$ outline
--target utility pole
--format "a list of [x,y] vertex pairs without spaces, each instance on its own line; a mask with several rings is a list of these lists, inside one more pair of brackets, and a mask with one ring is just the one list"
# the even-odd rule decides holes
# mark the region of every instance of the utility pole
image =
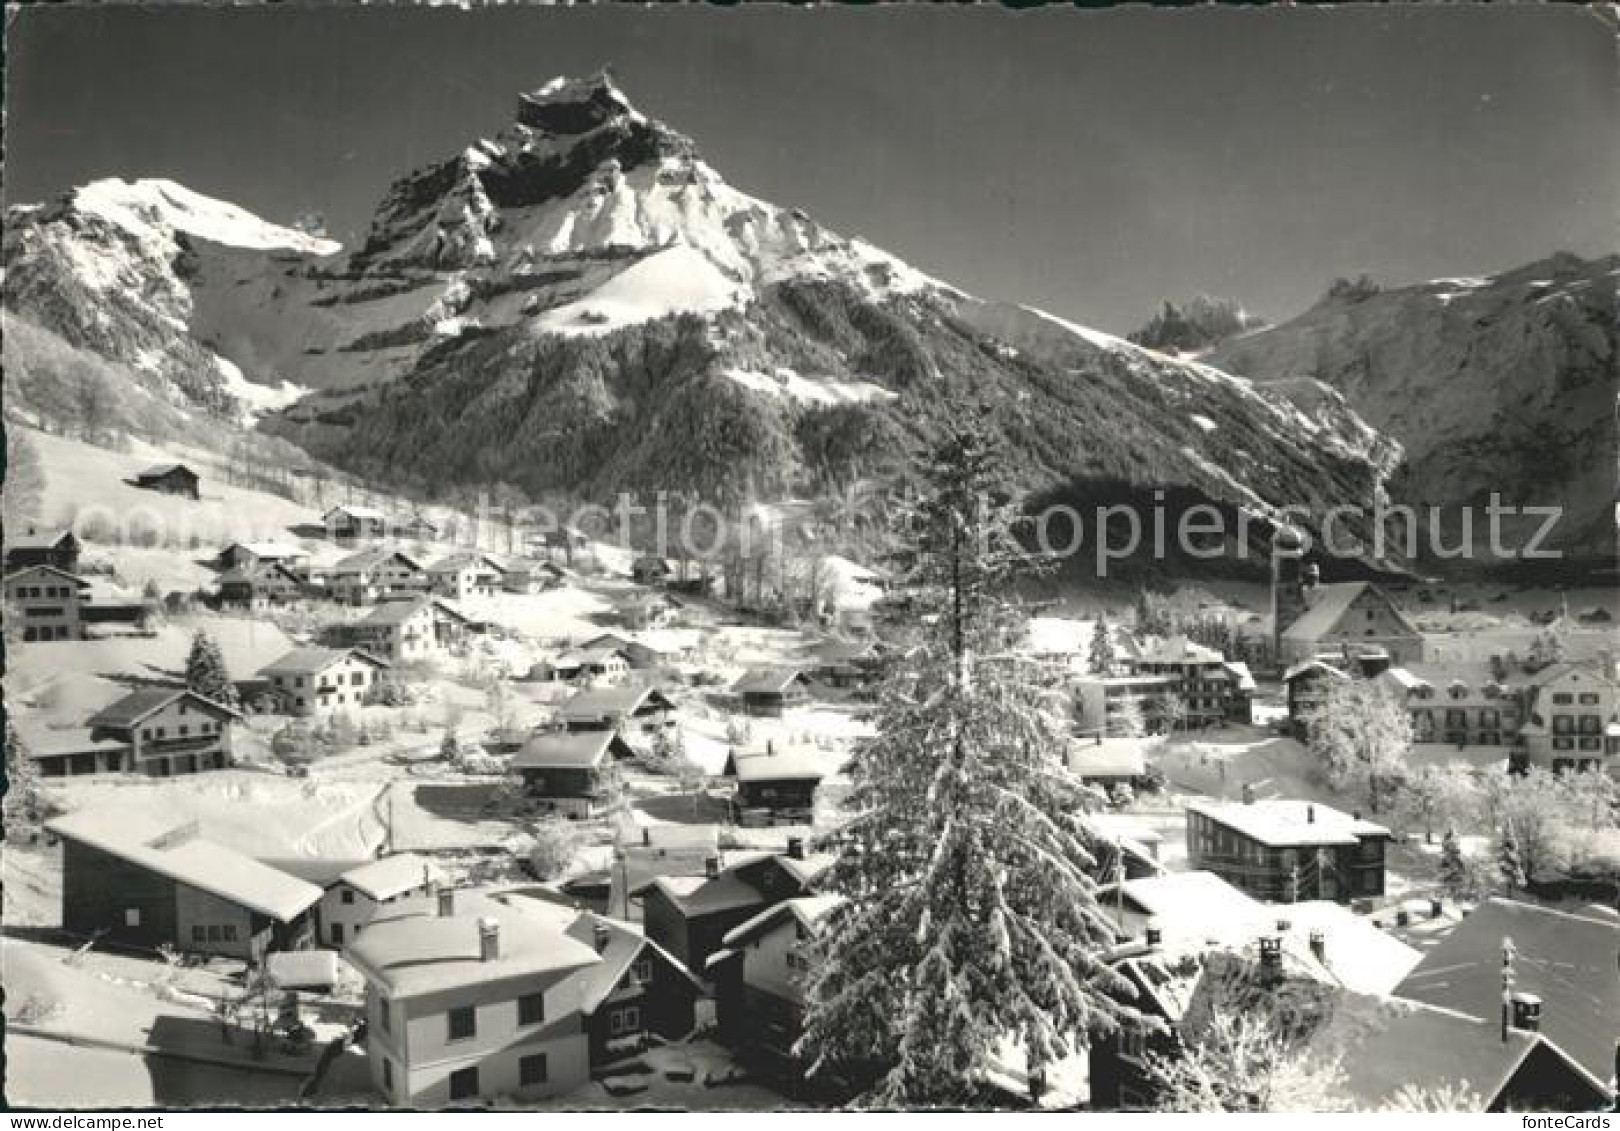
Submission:
[[1507,1043],[1510,1026],[1511,994],[1514,979],[1512,967],[1513,957],[1512,945],[1510,939],[1504,937],[1502,949],[1501,1004],[1501,1041]]

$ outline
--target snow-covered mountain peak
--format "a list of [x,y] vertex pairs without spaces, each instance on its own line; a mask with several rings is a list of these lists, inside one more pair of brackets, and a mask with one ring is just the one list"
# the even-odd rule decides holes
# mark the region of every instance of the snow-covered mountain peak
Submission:
[[604,71],[595,75],[583,78],[556,77],[534,91],[520,95],[517,121],[520,126],[559,135],[580,135],[597,128],[609,120],[620,116],[645,120]]
[[494,139],[480,139],[446,161],[398,180],[380,207],[365,247],[354,259],[358,269],[482,270],[503,278],[532,274],[545,261],[560,267],[618,262],[623,266],[679,245],[696,253],[711,271],[738,285],[737,297],[744,302],[762,287],[797,277],[845,281],[874,296],[949,288],[862,240],[845,237],[816,223],[801,210],[776,206],[730,186],[700,155],[693,140],[637,110],[607,75],[557,79],[519,97],[515,123]]
[[207,196],[167,179],[140,179],[132,181],[110,178],[89,183],[70,194],[71,205],[81,212],[100,217],[137,237],[169,238],[175,231],[230,247],[258,250],[288,250],[324,256],[340,251],[340,244],[266,221],[236,205]]

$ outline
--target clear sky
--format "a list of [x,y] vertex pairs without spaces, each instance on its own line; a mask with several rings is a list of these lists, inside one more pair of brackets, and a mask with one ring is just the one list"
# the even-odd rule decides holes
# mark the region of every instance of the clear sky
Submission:
[[999,8],[528,8],[36,7],[8,11],[6,200],[32,202],[99,176],[165,176],[281,221],[317,209],[335,237],[351,242],[392,178],[503,128],[521,90],[608,64],[637,106],[693,137],[730,183],[865,238],[977,294],[1026,302],[1120,333],[1136,327],[1163,297],[1224,294],[1275,320],[1307,307],[1332,277],[1365,271],[1389,283],[1502,270],[1563,249],[1594,255],[1614,249],[1620,184],[1614,21],[1568,5],[1513,9],[1462,6],[1013,12]]

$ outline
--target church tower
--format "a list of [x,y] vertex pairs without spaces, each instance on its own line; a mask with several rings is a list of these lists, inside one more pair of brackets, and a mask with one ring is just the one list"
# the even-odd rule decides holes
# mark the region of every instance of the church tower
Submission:
[[1302,536],[1290,526],[1279,526],[1273,536],[1271,548],[1271,576],[1270,605],[1273,658],[1278,665],[1282,665],[1281,635],[1305,612],[1304,575],[1304,548]]

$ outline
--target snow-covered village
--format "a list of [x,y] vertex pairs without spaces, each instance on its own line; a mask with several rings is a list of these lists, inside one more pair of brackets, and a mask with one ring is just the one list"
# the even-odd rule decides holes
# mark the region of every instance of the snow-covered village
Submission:
[[[1612,32],[1579,11],[1258,12],[394,10],[29,9],[8,14],[4,334],[4,1098],[9,1109],[947,1110],[1236,1113],[1620,1111],[1620,603],[1615,576],[1617,171],[1581,127],[1614,115]],[[1162,103],[1136,59],[1150,52],[1214,109],[1194,123]],[[1531,135],[1578,195],[1510,175]],[[1253,53],[1243,79],[1213,66],[1227,35]],[[1533,80],[1547,57],[1568,61],[1566,87]]]

